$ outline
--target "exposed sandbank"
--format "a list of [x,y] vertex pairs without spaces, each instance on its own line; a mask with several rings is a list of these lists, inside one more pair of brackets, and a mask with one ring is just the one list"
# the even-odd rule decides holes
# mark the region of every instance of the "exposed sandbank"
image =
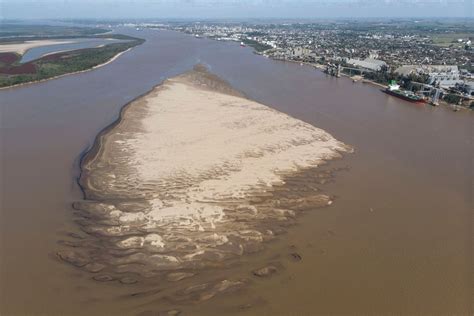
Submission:
[[181,271],[194,272],[198,268],[220,266],[228,259],[261,249],[264,241],[274,238],[302,211],[332,204],[331,197],[320,193],[317,187],[320,180],[313,171],[319,165],[352,149],[320,129],[246,98],[217,77],[199,67],[193,71],[168,80],[147,94],[124,107],[119,120],[104,130],[97,138],[94,146],[82,161],[80,182],[87,200],[74,203],[81,217],[78,222],[84,232],[95,237],[99,242],[89,249],[90,245],[70,252],[59,254],[60,258],[89,271],[91,267],[114,279],[130,274],[137,280]]
[[32,41],[27,41],[20,43],[16,43],[0,44],[0,53],[12,52],[15,53],[22,55],[24,54],[30,49],[38,47],[55,45],[62,44],[67,44],[72,43],[75,41],[53,40],[36,40]]

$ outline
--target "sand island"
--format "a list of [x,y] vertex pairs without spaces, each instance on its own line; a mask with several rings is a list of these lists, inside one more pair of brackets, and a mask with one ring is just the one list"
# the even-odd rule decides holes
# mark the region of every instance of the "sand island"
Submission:
[[57,254],[61,259],[95,274],[94,278],[100,281],[118,279],[129,276],[124,283],[135,282],[142,278],[167,275],[173,279],[194,275],[196,269],[221,266],[226,259],[233,258],[261,249],[265,241],[274,238],[302,211],[332,204],[331,198],[318,190],[319,179],[312,170],[327,161],[351,149],[322,130],[247,98],[201,66],[196,66],[194,70],[167,80],[147,94],[133,101],[123,108],[119,119],[99,134],[93,147],[82,159],[80,182],[85,194],[85,200],[73,204],[80,217],[78,222],[82,230],[95,238],[72,251],[64,251]]

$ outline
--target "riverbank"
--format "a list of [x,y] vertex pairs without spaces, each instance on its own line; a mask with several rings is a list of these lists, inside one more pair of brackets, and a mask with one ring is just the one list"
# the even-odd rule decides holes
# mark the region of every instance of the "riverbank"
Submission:
[[61,52],[55,52],[51,54],[47,54],[38,59],[24,63],[20,63],[21,55],[10,53],[3,53],[0,57],[4,62],[0,68],[0,89],[16,87],[26,84],[42,82],[46,80],[55,79],[66,75],[79,73],[92,70],[104,66],[113,61],[123,53],[134,47],[142,44],[144,40],[137,38],[120,35],[114,35],[113,38],[122,39],[128,39],[128,42],[109,44],[92,48],[87,48],[72,50],[68,50]]
[[[304,62],[291,60],[287,60],[277,59],[271,58],[272,60],[288,62],[303,65],[312,67],[322,72],[325,72],[325,65],[316,63]],[[363,83],[369,84],[378,87],[385,88],[388,86],[379,83],[372,80],[367,79],[360,76],[357,76],[357,81],[360,81],[359,80]],[[351,79],[354,77],[344,73],[341,73],[341,77],[345,77]],[[266,57],[269,58],[271,57]]]

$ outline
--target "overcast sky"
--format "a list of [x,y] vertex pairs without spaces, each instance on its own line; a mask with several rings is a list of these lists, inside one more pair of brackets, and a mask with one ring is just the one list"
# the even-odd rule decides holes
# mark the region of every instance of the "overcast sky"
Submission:
[[362,17],[473,17],[474,0],[0,0],[0,17],[5,19],[26,18],[35,18],[39,19],[48,18],[260,18],[307,18]]

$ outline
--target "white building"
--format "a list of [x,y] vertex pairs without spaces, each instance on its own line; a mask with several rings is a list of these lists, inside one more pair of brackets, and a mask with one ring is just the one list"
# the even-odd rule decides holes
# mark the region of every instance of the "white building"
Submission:
[[311,52],[311,50],[307,48],[301,47],[296,47],[291,50],[291,56],[294,57],[300,57],[309,55]]
[[387,65],[384,61],[375,59],[373,58],[367,58],[363,60],[355,59],[349,59],[346,61],[347,63],[357,67],[375,71],[379,71],[383,66],[387,66]]
[[457,66],[435,65],[431,65],[433,66],[429,66],[427,73],[428,73],[430,82],[428,83],[432,84],[439,83],[440,87],[447,88],[453,87],[457,84],[464,82],[460,77],[460,72]]
[[398,68],[395,72],[396,72],[402,75],[407,76],[413,73],[418,74],[427,74],[429,77],[429,84],[439,84],[443,88],[448,88],[456,86],[456,84],[460,84],[463,83],[460,72],[457,65],[405,65]]

